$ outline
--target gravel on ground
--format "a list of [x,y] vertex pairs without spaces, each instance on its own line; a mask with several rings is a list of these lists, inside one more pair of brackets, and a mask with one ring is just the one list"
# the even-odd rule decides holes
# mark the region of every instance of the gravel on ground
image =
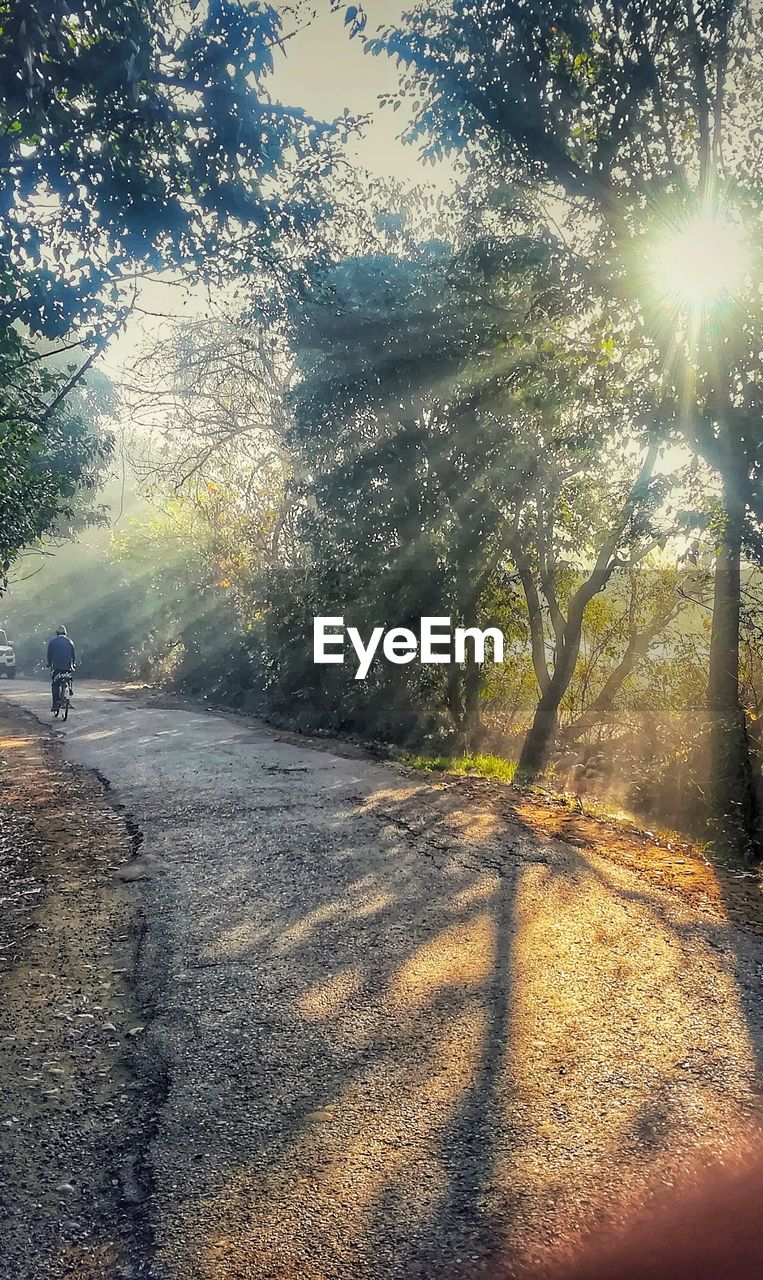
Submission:
[[[573,1232],[619,1214],[634,1199],[694,1178],[697,1167],[748,1141],[761,1112],[763,1025],[760,885],[715,872],[701,857],[478,779],[433,778],[311,744],[235,718],[156,705],[95,682],[78,686],[72,718],[59,735],[68,761],[100,773],[132,836],[144,924],[133,998],[146,1013],[134,1056],[156,1104],[142,1156],[151,1276],[160,1280],[419,1280],[491,1273],[496,1258],[537,1259]],[[5,696],[45,719],[41,686],[19,681]]]
[[120,877],[133,863],[133,841],[122,816],[107,801],[99,781],[64,761],[61,751],[33,719],[3,704],[0,732],[0,979],[3,999],[0,1020],[0,1141],[4,1209],[0,1245],[0,1275],[9,1280],[121,1280],[148,1274],[151,1248],[146,1210],[151,1178],[144,1162],[156,1092],[155,1083],[135,1059],[135,1030],[147,1018],[133,985],[142,928],[139,894]]

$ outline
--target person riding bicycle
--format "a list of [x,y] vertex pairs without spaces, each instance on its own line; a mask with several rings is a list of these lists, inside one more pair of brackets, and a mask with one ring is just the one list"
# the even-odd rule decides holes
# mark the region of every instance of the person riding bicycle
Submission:
[[47,653],[47,666],[52,672],[52,711],[56,712],[59,708],[60,686],[60,676],[71,673],[75,668],[75,646],[69,637],[65,626],[61,625],[57,628],[56,635],[48,642]]

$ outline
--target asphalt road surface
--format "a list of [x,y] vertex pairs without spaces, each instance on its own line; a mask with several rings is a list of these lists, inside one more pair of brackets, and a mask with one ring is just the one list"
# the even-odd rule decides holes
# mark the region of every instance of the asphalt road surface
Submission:
[[[132,874],[142,887],[145,930],[140,977],[153,1011],[142,1045],[163,1080],[147,1157],[151,1170],[151,1275],[166,1280],[386,1280],[492,1273],[494,1256],[531,1257],[653,1184],[666,1186],[746,1133],[758,1111],[760,1080],[762,938],[754,928],[729,922],[717,901],[666,891],[657,880],[562,840],[545,839],[471,790],[290,738],[246,721],[143,701],[110,684],[79,681],[69,722],[53,729],[70,761],[96,771],[126,815],[137,852]],[[19,679],[2,687],[2,696],[51,723],[47,684]]]

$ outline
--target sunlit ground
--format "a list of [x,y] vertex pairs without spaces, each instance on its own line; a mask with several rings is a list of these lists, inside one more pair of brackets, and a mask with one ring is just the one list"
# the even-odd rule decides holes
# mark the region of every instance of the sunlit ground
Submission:
[[[727,931],[720,892],[700,904],[662,893],[655,876],[608,861],[589,848],[529,837],[528,828],[461,800],[452,790],[404,786],[374,793],[336,828],[338,865],[348,864],[344,887],[278,932],[260,912],[237,909],[204,958],[275,968],[267,982],[291,993],[286,1017],[296,1059],[313,1083],[304,1101],[282,1094],[254,1053],[249,1070],[262,1077],[267,1107],[282,1106],[280,1136],[253,1145],[251,1164],[229,1170],[213,1196],[187,1208],[188,1271],[191,1276],[378,1280],[411,1275],[441,1254],[487,1272],[492,1251],[505,1248],[515,1255],[559,1239],[637,1193],[654,1177],[673,1179],[691,1166],[696,1149],[719,1152],[735,1140],[755,1104],[756,1054],[739,993],[733,937]],[[371,869],[354,878],[352,843],[375,832]],[[265,1128],[278,1133],[278,1113]]]

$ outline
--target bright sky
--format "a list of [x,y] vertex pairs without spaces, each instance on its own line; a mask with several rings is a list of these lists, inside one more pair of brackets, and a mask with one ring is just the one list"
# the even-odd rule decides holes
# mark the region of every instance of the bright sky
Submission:
[[[285,104],[299,106],[318,119],[334,119],[347,107],[353,115],[373,113],[374,118],[362,139],[353,143],[351,154],[365,168],[381,176],[413,181],[433,181],[435,173],[430,167],[423,174],[415,147],[402,145],[398,137],[405,124],[405,111],[395,113],[378,108],[378,97],[398,85],[398,72],[393,59],[364,55],[361,39],[351,39],[343,22],[344,8],[332,14],[328,0],[316,0],[317,18],[285,43],[285,55],[276,57],[276,71],[266,84],[272,96]],[[113,377],[161,330],[162,320],[157,315],[134,315],[123,332],[110,346],[103,359],[103,370]],[[192,317],[206,313],[206,298],[201,290],[194,294],[169,285],[154,283],[143,285],[139,305],[152,313]],[[395,22],[410,6],[409,0],[365,0],[364,8],[368,17],[367,34],[374,34],[379,27]]]
[[[315,118],[335,119],[346,107],[354,114],[374,113],[374,121],[355,154],[365,167],[381,175],[395,175],[417,181],[422,177],[415,147],[404,147],[397,138],[405,122],[400,113],[378,109],[378,96],[396,89],[399,74],[394,60],[385,56],[373,57],[364,54],[361,39],[350,39],[343,24],[343,9],[331,14],[327,0],[319,1],[320,15],[306,28],[285,43],[285,57],[277,58],[275,76],[269,81],[271,93],[284,103],[303,106]],[[364,8],[368,18],[367,34],[373,35],[379,27],[395,23],[410,6],[409,0],[366,0]]]

